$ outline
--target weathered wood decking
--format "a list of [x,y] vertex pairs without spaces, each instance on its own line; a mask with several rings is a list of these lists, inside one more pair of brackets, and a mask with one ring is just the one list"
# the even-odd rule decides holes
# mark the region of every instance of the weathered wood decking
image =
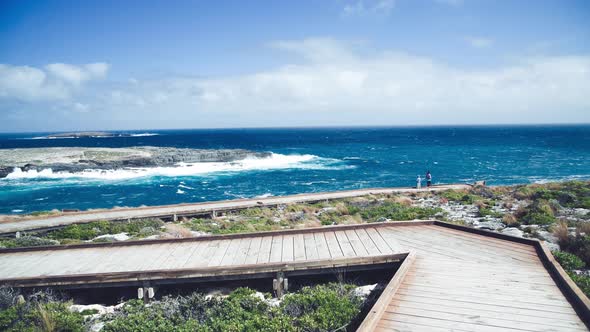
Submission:
[[409,266],[405,277],[401,280],[395,293],[386,304],[375,325],[375,331],[584,331],[588,330],[545,268],[534,246],[479,235],[434,225],[426,225],[408,228],[390,228],[382,231],[389,240],[396,241],[415,254],[414,262]]
[[137,281],[224,276],[234,273],[258,273],[270,271],[333,267],[350,265],[383,263],[399,261],[407,255],[404,248],[384,238],[386,228],[384,224],[373,225],[358,225],[285,231],[254,234],[242,234],[171,240],[152,240],[106,244],[92,244],[56,247],[9,249],[0,249],[0,283],[18,286],[62,285],[127,282]]
[[428,190],[435,191],[441,191],[451,189],[467,189],[470,185],[454,184],[435,186],[429,189],[401,188],[374,188],[332,192],[312,193],[272,197],[209,202],[188,204],[117,209],[71,213],[63,215],[42,217],[30,219],[16,219],[0,222],[0,234],[7,234],[22,231],[51,228],[77,223],[81,223],[102,220],[122,220],[155,217],[161,217],[170,218],[174,216],[180,217],[235,209],[240,209],[257,206],[270,206],[274,205],[354,197],[372,194],[395,193],[409,193]]
[[0,250],[0,283],[20,286],[153,281],[211,276],[221,278],[233,273],[240,274],[276,271],[294,271],[316,268],[403,261],[402,265],[361,327],[364,331],[588,331],[581,318],[588,319],[587,299],[575,291],[566,276],[555,272],[555,267],[537,242],[497,235],[444,227],[434,222],[401,222],[329,227],[264,233],[220,236],[192,239],[143,241],[135,243],[95,244],[55,248]]

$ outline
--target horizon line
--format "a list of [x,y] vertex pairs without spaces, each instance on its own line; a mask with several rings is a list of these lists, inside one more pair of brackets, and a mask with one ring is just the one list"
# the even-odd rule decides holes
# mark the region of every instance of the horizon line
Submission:
[[396,125],[345,125],[291,126],[263,126],[241,127],[214,127],[172,128],[152,128],[130,129],[90,129],[78,130],[74,129],[70,130],[40,131],[0,131],[0,134],[23,134],[46,133],[65,133],[96,132],[115,132],[154,131],[179,131],[202,130],[248,130],[281,129],[336,129],[340,128],[344,129],[381,128],[427,128],[456,127],[460,128],[471,127],[534,127],[551,126],[560,127],[583,126],[590,126],[590,122],[585,123],[527,123],[505,124],[500,123],[480,124],[418,124]]

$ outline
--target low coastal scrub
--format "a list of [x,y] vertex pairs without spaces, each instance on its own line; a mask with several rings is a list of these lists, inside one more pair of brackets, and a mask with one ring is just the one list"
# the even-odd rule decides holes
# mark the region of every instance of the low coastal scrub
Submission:
[[480,197],[469,192],[465,190],[447,190],[439,194],[440,197],[445,199],[450,202],[458,202],[466,204],[472,204],[476,201],[480,199]]
[[203,219],[197,218],[180,224],[198,232],[212,234],[225,234],[266,231],[303,227],[311,227],[369,222],[392,220],[398,221],[420,219],[428,219],[443,214],[443,210],[439,208],[428,208],[413,206],[410,197],[383,197],[364,197],[347,200],[339,200],[309,204],[304,203],[287,205],[277,208],[251,208],[242,210],[236,213],[229,213],[222,217],[211,219]]
[[360,313],[365,300],[354,292],[355,284],[330,283],[304,287],[296,292],[287,294],[279,301],[271,298],[270,294],[265,295],[248,288],[238,288],[225,297],[217,296],[209,297],[197,292],[184,296],[167,296],[146,306],[141,300],[130,300],[115,312],[98,317],[92,317],[96,312],[75,312],[70,309],[72,302],[58,298],[49,293],[38,293],[25,297],[11,288],[0,288],[0,331],[18,332],[49,331],[88,331],[99,321],[104,325],[101,331],[109,332],[228,331],[333,331],[340,328],[345,332],[350,323]]
[[580,258],[586,265],[586,266],[590,266],[590,234],[586,235],[587,234],[578,233],[574,235],[568,234],[566,238],[561,239],[559,243],[561,250],[568,252]]
[[97,238],[103,235],[110,235],[123,233],[127,234],[124,238],[144,238],[148,236],[159,234],[165,223],[158,219],[141,219],[127,222],[113,221],[101,221],[69,225],[63,228],[43,233],[37,233],[33,232],[18,238],[12,238],[0,239],[0,248],[8,248],[27,247],[74,244],[92,240],[95,242],[109,242],[115,240],[109,237]]
[[567,252],[561,251],[552,251],[555,258],[565,270],[571,271],[572,270],[578,270],[584,268],[586,264],[580,258],[573,254]]
[[406,220],[423,219],[431,218],[438,214],[442,214],[443,210],[440,208],[428,208],[409,206],[394,202],[383,202],[383,203],[365,208],[360,210],[360,214],[363,220],[370,222],[381,221],[385,219],[400,221]]
[[54,240],[32,236],[23,236],[18,238],[6,239],[0,240],[0,248],[8,248],[27,247],[46,246],[57,245],[60,243]]
[[225,298],[218,297],[208,298],[197,292],[187,296],[168,297],[147,307],[140,301],[135,300],[127,303],[120,312],[105,318],[110,321],[104,327],[104,332],[159,331],[302,331],[330,331],[347,326],[360,312],[364,300],[353,293],[354,285],[332,283],[303,288],[297,292],[286,295],[278,305],[272,305],[250,288],[238,288]]
[[581,181],[567,181],[569,182],[553,183],[542,185],[534,185],[520,186],[516,187],[516,197],[522,199],[527,199],[536,200],[540,199],[547,200],[556,200],[561,206],[572,208],[581,208],[590,209],[590,187],[587,182]]
[[59,331],[81,332],[85,330],[85,321],[83,315],[79,313],[71,312],[69,309],[71,302],[65,301],[51,293],[38,292],[28,296],[26,298],[13,289],[7,288],[0,288],[0,331],[15,332]]
[[51,239],[60,241],[63,240],[80,240],[78,241],[90,240],[102,235],[109,234],[127,233],[130,236],[148,236],[153,234],[165,224],[161,220],[155,219],[142,219],[140,220],[133,220],[128,222],[112,221],[101,221],[70,225],[60,229],[48,232],[46,236]]
[[546,200],[542,199],[537,199],[531,204],[525,208],[523,208],[517,212],[517,217],[523,224],[530,225],[548,225],[552,224],[556,222],[554,207]]
[[579,273],[576,271],[582,269],[588,265],[581,259],[577,256],[571,253],[560,251],[552,251],[553,255],[570,277],[576,284],[586,295],[586,296],[590,297],[590,276],[585,273]]
[[211,234],[226,234],[278,230],[290,226],[286,223],[277,223],[265,217],[259,218],[250,218],[242,220],[212,219],[193,219],[187,223],[183,224],[194,231]]

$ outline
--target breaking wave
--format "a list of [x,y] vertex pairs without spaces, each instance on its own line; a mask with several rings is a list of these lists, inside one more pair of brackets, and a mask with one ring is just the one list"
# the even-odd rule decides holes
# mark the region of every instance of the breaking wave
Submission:
[[179,163],[175,166],[171,167],[130,168],[111,170],[88,169],[80,172],[55,172],[51,169],[23,171],[17,168],[5,178],[9,180],[30,179],[83,179],[106,180],[124,180],[145,177],[162,176],[167,177],[200,176],[215,173],[234,173],[248,171],[257,171],[287,169],[330,170],[348,169],[355,166],[346,165],[340,160],[320,157],[313,155],[286,155],[273,153],[268,157],[263,158],[249,157],[238,161],[230,162]]
[[[106,136],[96,135],[97,136],[92,135],[84,138],[106,138],[129,137],[143,137],[158,136],[161,134],[155,133],[151,133],[147,132],[145,133],[141,133],[127,134],[123,133],[110,135]],[[26,138],[24,139],[41,140],[66,139],[71,139],[82,138],[78,136],[37,136],[39,137]]]

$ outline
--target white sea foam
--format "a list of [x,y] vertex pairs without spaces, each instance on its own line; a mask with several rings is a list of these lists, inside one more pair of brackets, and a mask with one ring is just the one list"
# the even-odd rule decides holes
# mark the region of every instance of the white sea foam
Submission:
[[144,177],[161,176],[170,177],[206,175],[212,173],[231,173],[247,171],[257,171],[286,169],[337,170],[350,168],[355,166],[343,164],[340,160],[320,157],[312,155],[285,155],[272,153],[269,157],[263,158],[250,157],[245,159],[233,162],[180,163],[172,167],[132,168],[110,170],[88,169],[77,173],[63,172],[55,172],[51,169],[23,171],[17,168],[5,178],[8,180],[29,179],[84,179],[107,180],[124,180]]
[[179,194],[185,194],[185,192],[183,190],[179,189],[178,189],[176,193]]
[[73,137],[52,137],[40,136],[41,137],[24,138],[27,139],[37,140],[46,139],[62,139],[75,138]]
[[267,193],[260,195],[254,197],[257,198],[265,198],[273,196],[271,193]]
[[[95,135],[97,136],[88,136],[86,137],[93,138],[105,138],[126,137],[142,137],[157,136],[161,135],[157,133],[152,133],[146,132],[146,133],[124,134],[125,133],[120,134],[116,134],[105,136]],[[70,139],[81,138],[78,136],[57,136],[59,137],[51,136],[37,136],[39,137],[25,138],[26,139],[40,140],[47,139]]]
[[159,134],[155,133],[139,133],[137,134],[132,134],[129,136],[134,137],[142,137],[155,136],[159,136]]

